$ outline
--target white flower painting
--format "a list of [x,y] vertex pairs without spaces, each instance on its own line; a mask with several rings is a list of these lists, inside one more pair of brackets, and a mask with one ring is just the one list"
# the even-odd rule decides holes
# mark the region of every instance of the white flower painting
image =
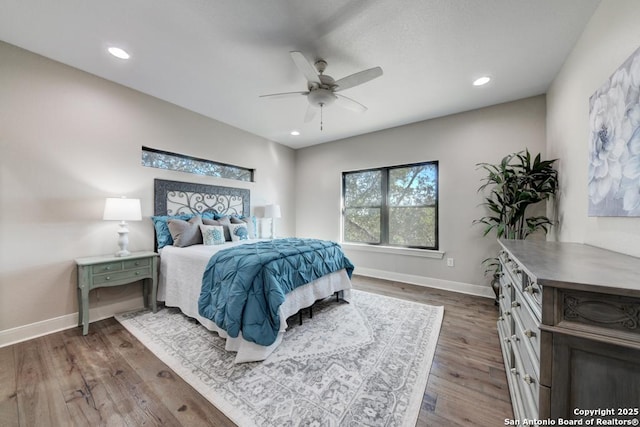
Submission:
[[602,87],[590,97],[590,139],[588,188],[589,192],[589,216],[640,216],[640,47],[622,64]]

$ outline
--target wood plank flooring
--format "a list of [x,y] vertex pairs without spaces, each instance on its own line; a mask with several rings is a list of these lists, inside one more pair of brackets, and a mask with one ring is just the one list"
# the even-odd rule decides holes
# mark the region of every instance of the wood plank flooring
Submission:
[[[232,422],[144,347],[112,318],[91,324],[89,334],[83,337],[80,327],[63,331],[0,349],[0,426],[6,426],[171,426],[235,426]],[[496,328],[497,311],[490,299],[354,275],[353,285],[357,289],[445,307],[444,319],[417,426],[504,426],[504,419],[513,417]]]

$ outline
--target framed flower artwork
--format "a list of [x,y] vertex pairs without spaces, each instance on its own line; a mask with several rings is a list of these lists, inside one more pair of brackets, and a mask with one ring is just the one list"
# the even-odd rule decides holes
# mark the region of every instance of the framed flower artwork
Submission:
[[588,210],[589,216],[624,216],[633,217],[640,216],[640,48],[634,52],[590,98],[590,113],[589,170],[588,180],[589,204]]

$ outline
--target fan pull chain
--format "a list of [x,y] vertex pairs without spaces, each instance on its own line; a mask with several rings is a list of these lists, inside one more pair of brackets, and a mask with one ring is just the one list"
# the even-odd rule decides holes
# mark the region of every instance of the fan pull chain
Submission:
[[321,118],[320,123],[320,129],[322,132],[323,128],[323,108],[324,104],[322,103],[320,103],[320,113]]

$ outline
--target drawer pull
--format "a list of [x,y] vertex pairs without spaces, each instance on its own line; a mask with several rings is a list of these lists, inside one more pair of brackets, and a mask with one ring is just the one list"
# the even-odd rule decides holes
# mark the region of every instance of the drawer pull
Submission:
[[532,285],[525,287],[524,291],[532,295],[536,292],[536,290],[533,285]]
[[107,266],[103,269],[107,270],[111,270],[111,266]]
[[516,308],[520,306],[520,303],[516,301],[513,301],[511,305],[514,308]]
[[516,336],[515,334],[511,336],[511,340],[515,342],[519,341],[519,337],[518,339],[517,334]]
[[516,368],[511,368],[510,371],[513,375],[517,375],[518,373]]
[[508,316],[511,314],[509,311],[505,311],[504,313],[507,317]]
[[523,381],[528,384],[531,384],[535,382],[532,377],[528,374],[525,374],[523,378]]
[[111,279],[110,276],[106,276],[105,279],[106,280],[110,280]]
[[133,264],[136,266],[139,266],[140,265],[139,261],[137,261]]
[[141,272],[137,271],[136,270],[135,275],[140,275],[140,273]]
[[498,321],[502,321],[505,319],[501,316],[499,316],[498,319]]
[[536,335],[536,333],[529,329],[528,329],[524,331],[524,335],[525,335],[529,338],[535,337]]
[[510,342],[510,338],[508,337],[507,337],[503,339],[505,343],[509,343]]

